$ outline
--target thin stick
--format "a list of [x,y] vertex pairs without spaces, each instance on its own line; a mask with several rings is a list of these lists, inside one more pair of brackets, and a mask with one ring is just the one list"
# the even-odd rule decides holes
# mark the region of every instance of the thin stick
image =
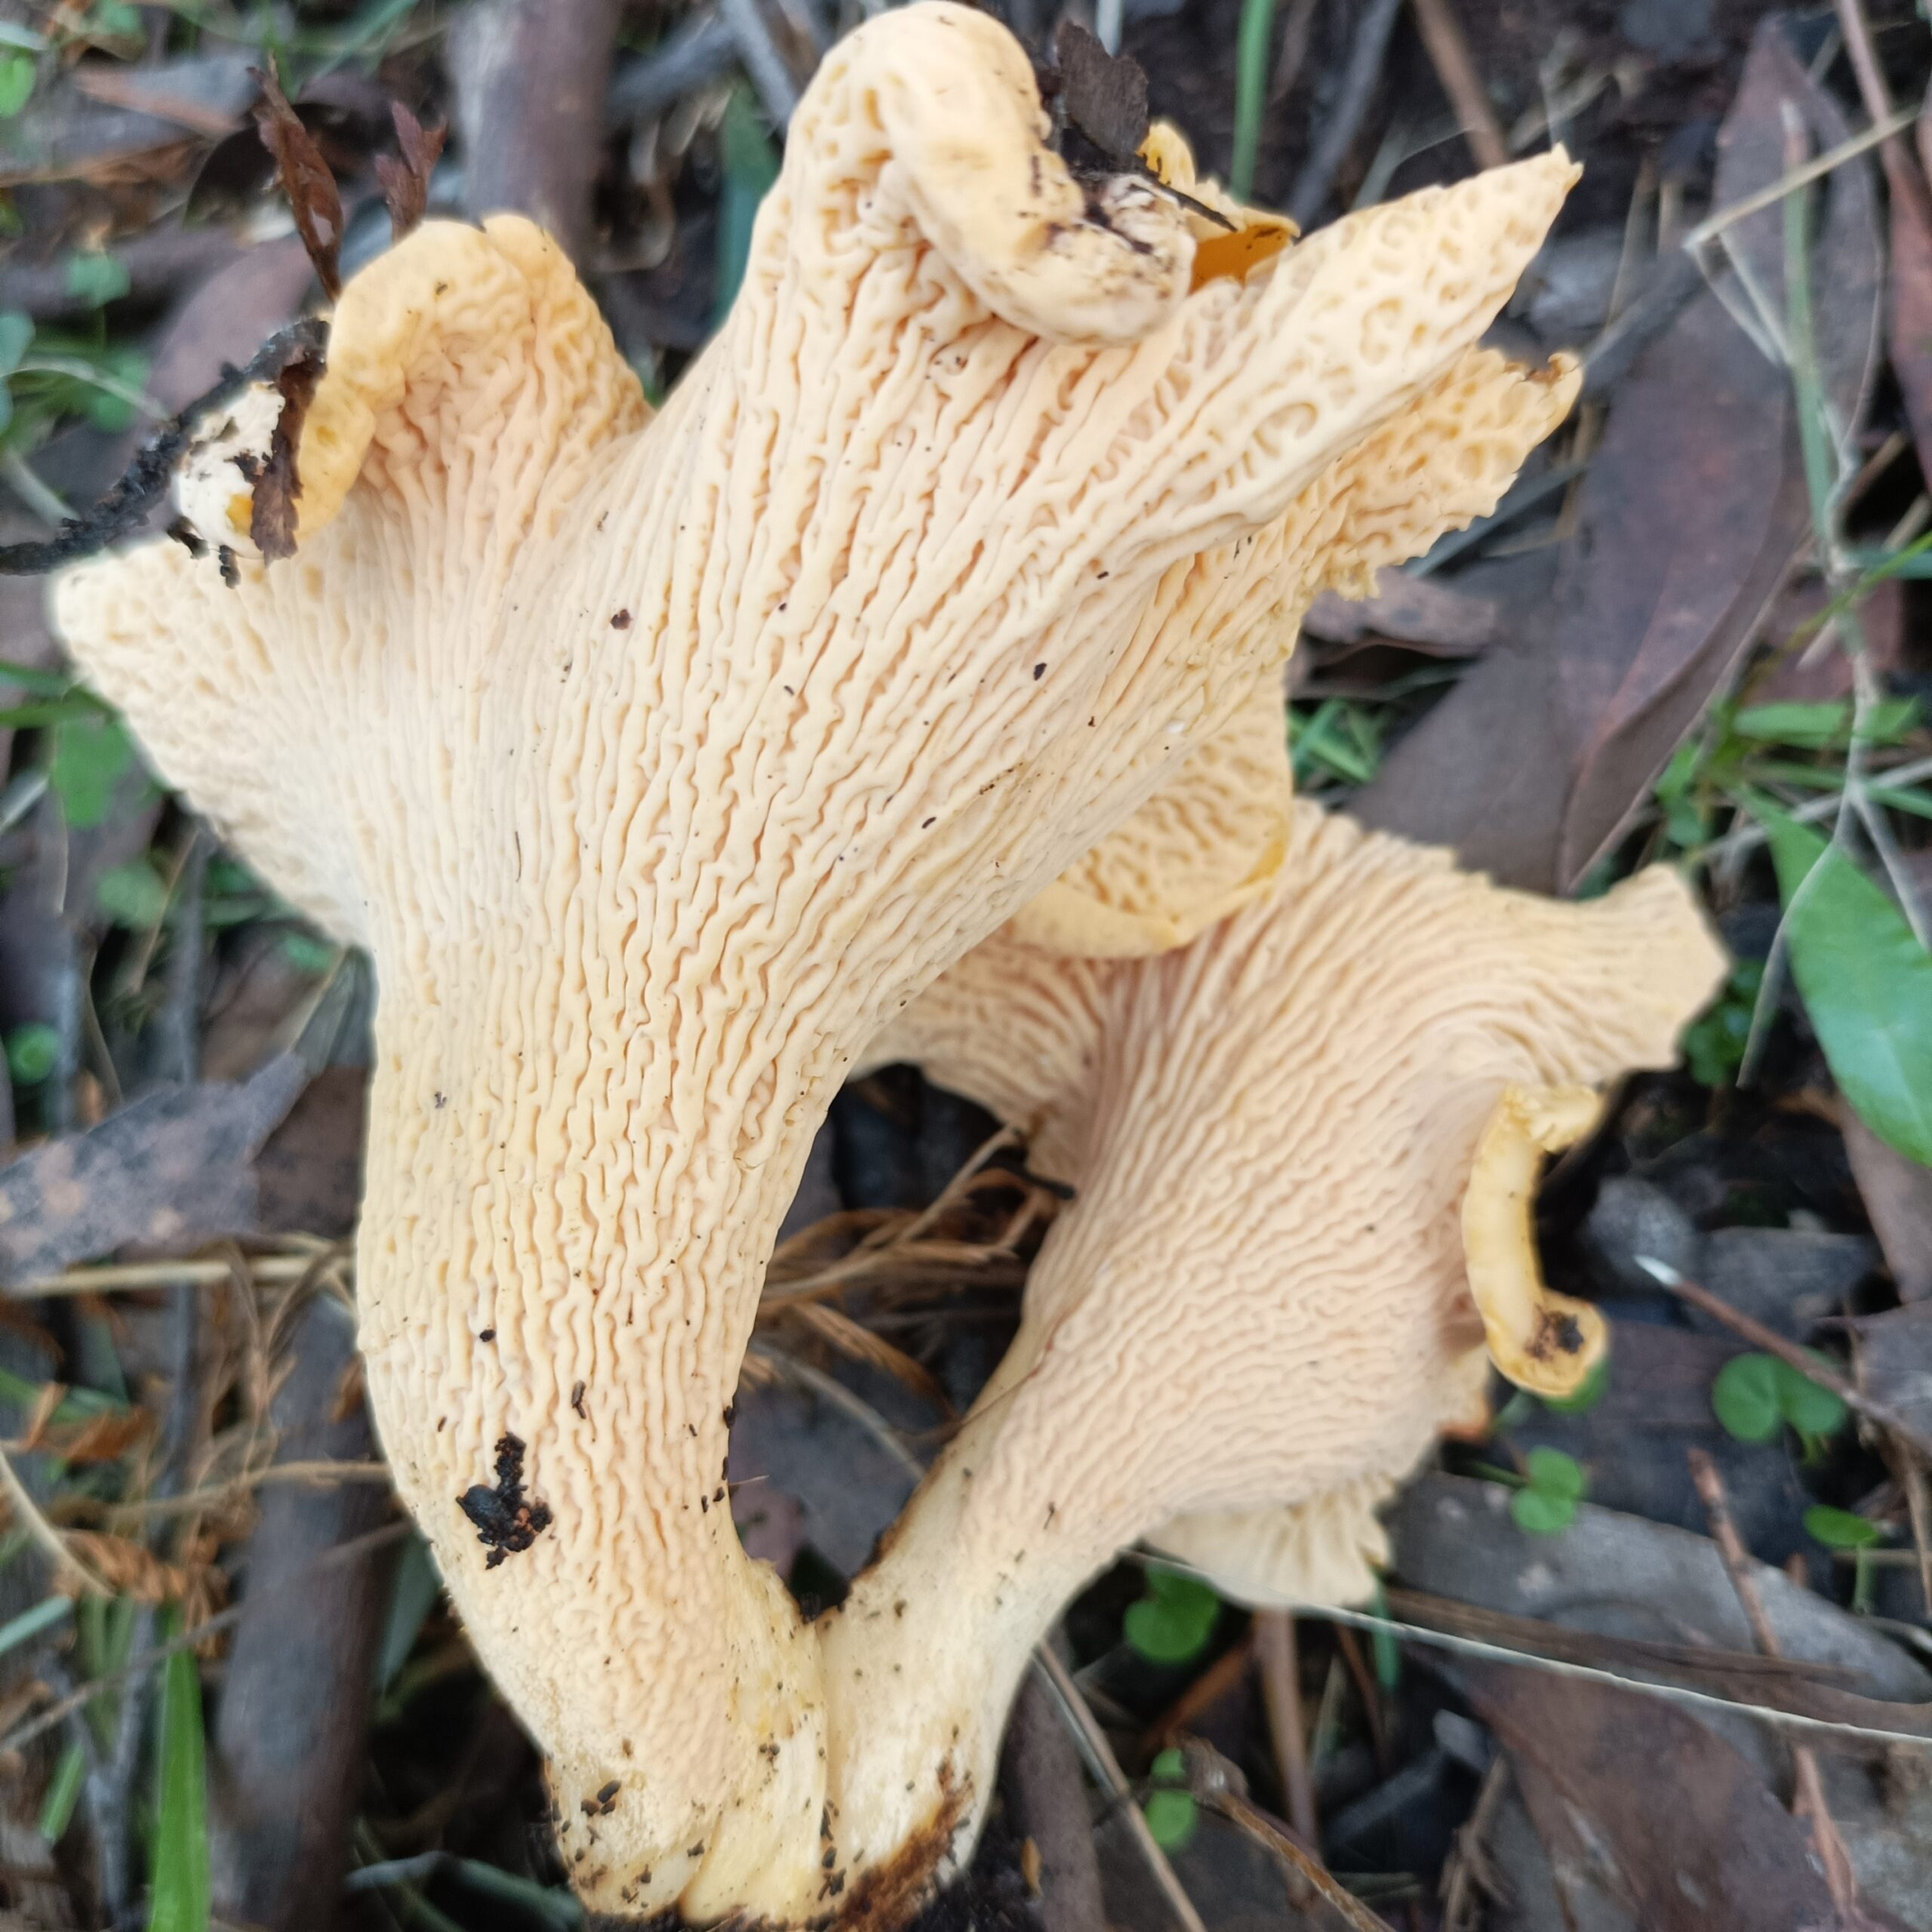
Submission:
[[1694,254],[1733,224],[1780,202],[1791,192],[1826,176],[1847,162],[1876,146],[1913,122],[1916,112],[1906,109],[1841,143],[1744,199],[1712,214],[1686,233],[1679,246]]
[[1483,87],[1460,23],[1447,0],[1411,0],[1416,21],[1440,82],[1454,109],[1478,165],[1485,169],[1503,166],[1509,158],[1506,143],[1498,118]]
[[[1708,1453],[1694,1446],[1686,1452],[1693,1478],[1704,1506],[1723,1564],[1759,1651],[1770,1657],[1783,1655],[1752,1573],[1752,1558],[1735,1524],[1720,1473]],[[1833,1904],[1841,1919],[1854,1925],[1860,1921],[1857,1884],[1844,1842],[1828,1810],[1817,1753],[1808,1744],[1795,1743],[1792,1746],[1795,1789],[1792,1810],[1807,1818]]]
[[1909,1745],[1922,1750],[1932,1749],[1932,1734],[1822,1718],[1673,1684],[1660,1684],[1590,1666],[1514,1650],[1508,1647],[1365,1613],[1328,1607],[1310,1606],[1308,1614],[1368,1632],[1384,1632],[1415,1644],[1572,1679],[1601,1684],[1700,1709],[1718,1710],[1749,1715],[1771,1727],[1872,1743]]
[[1263,1844],[1313,1889],[1357,1932],[1391,1932],[1387,1923],[1343,1887],[1315,1855],[1243,1795],[1235,1782],[1239,1775],[1212,1746],[1197,1740],[1185,1746],[1191,1791],[1198,1802],[1216,1811]]
[[1119,1812],[1177,1922],[1188,1932],[1206,1932],[1206,1927],[1148,1826],[1107,1738],[1072,1677],[1048,1644],[1042,1643],[1034,1652],[1034,1666],[1057,1702],[1090,1775],[1118,1801]]
[[75,1581],[88,1592],[106,1596],[114,1594],[72,1552],[59,1532],[42,1512],[20,1478],[4,1448],[0,1448],[0,1491],[3,1491],[17,1524],[50,1559],[57,1583],[63,1579]]
[[1274,1753],[1281,1778],[1287,1820],[1303,1840],[1318,1848],[1318,1823],[1306,1753],[1294,1618],[1290,1613],[1278,1610],[1260,1610],[1254,1617],[1254,1641]]
[[1761,1351],[1773,1355],[1839,1397],[1847,1407],[1875,1425],[1890,1431],[1924,1456],[1932,1460],[1932,1440],[1917,1425],[1889,1404],[1866,1395],[1844,1376],[1783,1336],[1728,1304],[1699,1284],[1684,1279],[1669,1265],[1649,1257],[1638,1256],[1635,1263],[1671,1292],[1725,1325]]
[[[1866,112],[1875,124],[1884,124],[1894,118],[1894,106],[1861,0],[1838,0],[1837,9],[1847,51]],[[1909,141],[1894,134],[1883,140],[1880,155],[1893,196],[1910,205],[1921,230],[1932,234],[1932,193]]]

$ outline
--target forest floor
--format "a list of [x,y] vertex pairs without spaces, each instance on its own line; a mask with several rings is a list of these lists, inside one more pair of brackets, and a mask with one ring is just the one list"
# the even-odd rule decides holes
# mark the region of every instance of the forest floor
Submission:
[[[1909,0],[1781,10],[1734,0],[1127,0],[1121,43],[1203,164],[1309,225],[1560,138],[1586,171],[1494,338],[1527,357],[1583,354],[1586,398],[1500,509],[1354,606],[1323,600],[1294,660],[1284,718],[1300,790],[1533,890],[1589,895],[1656,858],[1688,867],[1737,962],[1676,1073],[1634,1078],[1543,1189],[1539,1227],[1550,1281],[1614,1315],[1611,1365],[1571,1403],[1500,1392],[1488,1438],[1446,1444],[1392,1511],[1394,1562],[1367,1614],[1247,1614],[1189,1576],[1127,1556],[1069,1606],[1054,1638],[1066,1688],[1023,1699],[976,1866],[927,1925],[1226,1932],[1381,1923],[1410,1932],[1770,1932],[1817,1924],[1794,1870],[1823,1877],[1837,1926],[1932,1924],[1932,33]],[[365,968],[309,930],[151,776],[120,721],[64,669],[34,578],[0,580],[0,1924],[568,1932],[582,1921],[551,1841],[538,1756],[476,1662],[392,1496],[360,1400],[350,1312],[371,997]],[[671,389],[730,300],[792,105],[853,0],[189,3],[0,5],[0,542],[36,540],[120,476],[144,435],[320,297],[251,115],[269,57],[340,186],[348,269],[386,246],[395,102],[449,138],[426,184],[432,213],[531,207],[558,227],[651,393]],[[815,1149],[731,1443],[739,1527],[808,1602],[835,1601],[1008,1342],[1051,1202],[1008,1149],[963,1184],[995,1122],[900,1067],[848,1088]],[[1220,1809],[1189,1779],[1191,1741],[1239,1768],[1248,1799]],[[1351,1918],[1279,1854],[1284,1822],[1358,1903]],[[1012,0],[1016,31],[1051,32],[1046,0]],[[1780,1656],[1749,1614],[1755,1574]]]

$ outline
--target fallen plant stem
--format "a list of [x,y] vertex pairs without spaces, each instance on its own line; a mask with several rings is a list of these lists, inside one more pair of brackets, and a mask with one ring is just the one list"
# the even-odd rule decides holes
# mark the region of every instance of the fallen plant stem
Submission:
[[1293,1615],[1281,1610],[1260,1610],[1254,1617],[1254,1651],[1260,1673],[1265,1707],[1288,1821],[1303,1841],[1319,1849],[1317,1814],[1306,1746],[1306,1734],[1299,1681],[1299,1666]]
[[1447,0],[1411,0],[1416,23],[1438,78],[1454,109],[1478,168],[1487,169],[1505,166],[1509,157],[1505,136],[1471,55],[1467,41]]
[[1391,1932],[1389,1924],[1337,1881],[1318,1857],[1249,1800],[1237,1788],[1238,1774],[1212,1746],[1192,1739],[1183,1746],[1191,1792],[1198,1804],[1212,1810],[1258,1841],[1323,1898],[1355,1932]]
[[1592,1666],[1515,1650],[1503,1645],[1355,1611],[1311,1606],[1308,1614],[1371,1633],[1380,1632],[1428,1647],[1618,1689],[1700,1709],[1738,1712],[1755,1718],[1770,1727],[1878,1745],[1899,1744],[1932,1750],[1932,1716],[1927,1716],[1925,1730],[1916,1731],[1825,1718],[1677,1685],[1661,1684]]
[[1174,1917],[1186,1932],[1207,1932],[1206,1927],[1151,1831],[1107,1739],[1072,1678],[1047,1643],[1036,1647],[1034,1664],[1060,1706],[1091,1775],[1118,1804],[1120,1812]]
[[1698,1283],[1684,1278],[1668,1264],[1651,1257],[1638,1256],[1635,1263],[1673,1294],[1724,1324],[1759,1350],[1774,1355],[1838,1397],[1852,1411],[1908,1444],[1920,1455],[1932,1460],[1932,1441],[1915,1423],[1889,1404],[1868,1396],[1847,1377],[1813,1354],[1727,1303]]
[[1733,224],[1774,205],[1794,191],[1826,176],[1912,125],[1916,112],[1908,109],[1837,145],[1743,200],[1711,214],[1685,234],[1678,246],[1694,255]]
[[[1769,1657],[1783,1654],[1752,1572],[1752,1559],[1736,1525],[1720,1473],[1708,1453],[1694,1446],[1686,1451],[1689,1466],[1724,1567],[1758,1649]],[[1828,1809],[1817,1753],[1809,1744],[1794,1742],[1792,1747],[1795,1789],[1792,1810],[1809,1820],[1819,1860],[1835,1907],[1841,1920],[1850,1927],[1862,1923],[1857,1881],[1846,1847]]]

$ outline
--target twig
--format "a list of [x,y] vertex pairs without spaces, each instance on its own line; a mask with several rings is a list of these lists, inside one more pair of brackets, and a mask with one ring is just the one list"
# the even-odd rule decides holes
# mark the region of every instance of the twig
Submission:
[[19,1476],[4,1447],[0,1447],[0,1485],[17,1524],[45,1554],[51,1565],[57,1584],[65,1580],[94,1595],[109,1595],[113,1593],[73,1552],[56,1527],[48,1520]]
[[1254,1629],[1251,1624],[1250,1632],[1227,1648],[1212,1664],[1200,1673],[1142,1734],[1140,1749],[1149,1757],[1171,1743],[1177,1734],[1191,1725],[1199,1715],[1217,1703],[1238,1683],[1254,1660]]
[[1779,202],[1791,192],[1823,177],[1910,125],[1916,117],[1913,110],[1904,110],[1827,150],[1760,190],[1709,215],[1687,232],[1678,245],[1694,254],[1734,223]]
[[1319,133],[1289,196],[1289,212],[1304,227],[1314,220],[1330,194],[1335,177],[1360,129],[1381,73],[1388,43],[1401,0],[1367,0],[1358,18],[1354,41],[1335,104],[1318,122]]
[[1260,1610],[1254,1617],[1254,1653],[1258,1666],[1274,1753],[1281,1780],[1287,1820],[1302,1838],[1318,1849],[1318,1824],[1306,1752],[1294,1620],[1291,1613],[1279,1610]]
[[473,217],[513,208],[534,217],[576,262],[584,260],[591,238],[593,187],[603,159],[606,93],[620,11],[615,0],[490,0],[466,12],[462,32],[451,37],[456,118],[463,137],[466,202]]
[[1493,1817],[1510,1780],[1510,1763],[1506,1753],[1498,1751],[1484,1774],[1471,1816],[1455,1835],[1450,1858],[1444,1867],[1441,1889],[1443,1932],[1472,1932],[1478,1921],[1475,1891],[1494,1898],[1501,1894],[1500,1881],[1484,1845]]
[[1317,1892],[1355,1932],[1391,1932],[1387,1923],[1340,1884],[1321,1860],[1244,1796],[1238,1786],[1238,1774],[1211,1745],[1192,1739],[1184,1747],[1190,1790],[1196,1801],[1220,1814],[1265,1846]]
[[[1861,0],[1838,0],[1837,9],[1845,46],[1867,114],[1875,124],[1885,124],[1895,118],[1893,104]],[[1880,151],[1890,190],[1895,198],[1911,205],[1913,215],[1921,230],[1932,235],[1932,192],[1909,141],[1897,133],[1884,137]]]
[[1685,1279],[1670,1265],[1650,1257],[1638,1256],[1635,1264],[1672,1293],[1726,1326],[1761,1351],[1774,1355],[1835,1395],[1850,1409],[1908,1443],[1921,1454],[1932,1460],[1932,1441],[1915,1423],[1889,1404],[1867,1395],[1839,1372],[1752,1317],[1731,1306],[1698,1283]]
[[1932,1751],[1932,1727],[1918,1732],[1813,1716],[1675,1684],[1663,1684],[1565,1660],[1543,1657],[1472,1638],[1362,1612],[1327,1607],[1310,1607],[1310,1611],[1339,1625],[1392,1635],[1408,1642],[1581,1681],[1601,1684],[1700,1709],[1718,1710],[1748,1715],[1772,1728],[1875,1744],[1898,1744]]
[[1509,156],[1503,133],[1472,60],[1466,41],[1448,0],[1412,0],[1417,23],[1438,78],[1454,108],[1478,166],[1486,169],[1505,165]]
[[199,1070],[201,991],[205,961],[205,881],[211,854],[209,841],[198,823],[190,827],[171,885],[175,915],[171,946],[165,963],[165,995],[155,1024],[157,1035],[156,1075],[160,1079],[187,1084],[195,1081]]
[[[1769,1657],[1782,1655],[1751,1571],[1752,1558],[1736,1525],[1718,1467],[1707,1453],[1694,1446],[1686,1452],[1694,1481],[1704,1506],[1721,1561],[1758,1649]],[[1857,1882],[1844,1842],[1828,1810],[1817,1752],[1807,1744],[1794,1743],[1792,1748],[1795,1787],[1793,1812],[1808,1817],[1818,1855],[1836,1912],[1847,1926],[1862,1923]]]
[[1120,1812],[1175,1920],[1188,1932],[1206,1932],[1206,1927],[1152,1834],[1108,1740],[1068,1671],[1046,1644],[1036,1647],[1033,1665],[1054,1696],[1091,1775],[1119,1804]]

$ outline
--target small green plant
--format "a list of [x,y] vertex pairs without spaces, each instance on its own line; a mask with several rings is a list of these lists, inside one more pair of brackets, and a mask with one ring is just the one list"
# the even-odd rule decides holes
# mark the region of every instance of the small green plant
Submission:
[[1147,1593],[1128,1608],[1123,1623],[1128,1643],[1142,1657],[1158,1663],[1185,1663],[1198,1655],[1210,1640],[1220,1613],[1220,1601],[1211,1588],[1193,1577],[1163,1566],[1149,1565],[1146,1572]]
[[1807,1532],[1829,1549],[1850,1555],[1854,1568],[1853,1609],[1862,1614],[1869,1611],[1874,1578],[1872,1565],[1866,1560],[1869,1552],[1886,1540],[1884,1528],[1860,1515],[1826,1505],[1813,1505],[1804,1512],[1803,1520]]
[[1337,782],[1353,786],[1366,784],[1377,774],[1383,755],[1381,723],[1375,710],[1361,703],[1330,697],[1312,706],[1291,706],[1289,715],[1290,748],[1294,778],[1298,788]]
[[1897,903],[1863,869],[1817,833],[1761,800],[1753,808],[1767,831],[1785,909],[1784,928],[1792,971],[1821,1049],[1847,1098],[1874,1134],[1912,1160],[1932,1165],[1932,958]]
[[60,1049],[60,1035],[52,1026],[40,1022],[28,1022],[14,1027],[6,1035],[5,1047],[9,1073],[15,1085],[23,1087],[37,1086],[51,1076],[58,1063]]
[[1153,1786],[1142,1807],[1152,1836],[1164,1850],[1176,1851],[1184,1848],[1196,1832],[1198,1820],[1196,1802],[1186,1788],[1183,1753],[1173,1747],[1160,1752],[1149,1766],[1149,1780]]
[[89,829],[102,823],[107,817],[121,780],[135,762],[132,740],[118,718],[97,710],[91,714],[58,721],[52,727],[48,781],[71,829]]
[[1750,1035],[1753,1015],[1765,975],[1763,961],[1741,960],[1733,968],[1718,1000],[1684,1033],[1682,1042],[1685,1060],[1692,1076],[1701,1086],[1715,1090],[1730,1084],[1741,1067]]
[[1610,1386],[1610,1358],[1606,1355],[1598,1359],[1574,1392],[1566,1396],[1541,1396],[1537,1398],[1548,1411],[1561,1414],[1577,1414],[1588,1412],[1601,1402]]
[[1751,1352],[1734,1357],[1721,1368],[1712,1386],[1711,1404],[1718,1422],[1736,1440],[1753,1444],[1769,1443],[1788,1425],[1799,1435],[1807,1457],[1818,1454],[1826,1441],[1844,1426],[1848,1415],[1844,1403],[1832,1389],[1804,1375],[1783,1359],[1766,1353]]
[[20,113],[32,95],[36,77],[36,63],[30,54],[14,49],[0,54],[0,118],[11,118]]
[[168,885],[149,858],[143,857],[112,868],[101,875],[95,887],[97,909],[118,926],[143,931],[158,926],[166,914],[169,896]]
[[1587,1478],[1581,1464],[1566,1453],[1544,1445],[1531,1448],[1525,1457],[1524,1472],[1510,1500],[1511,1515],[1519,1528],[1531,1534],[1555,1534],[1570,1526],[1587,1491]]

